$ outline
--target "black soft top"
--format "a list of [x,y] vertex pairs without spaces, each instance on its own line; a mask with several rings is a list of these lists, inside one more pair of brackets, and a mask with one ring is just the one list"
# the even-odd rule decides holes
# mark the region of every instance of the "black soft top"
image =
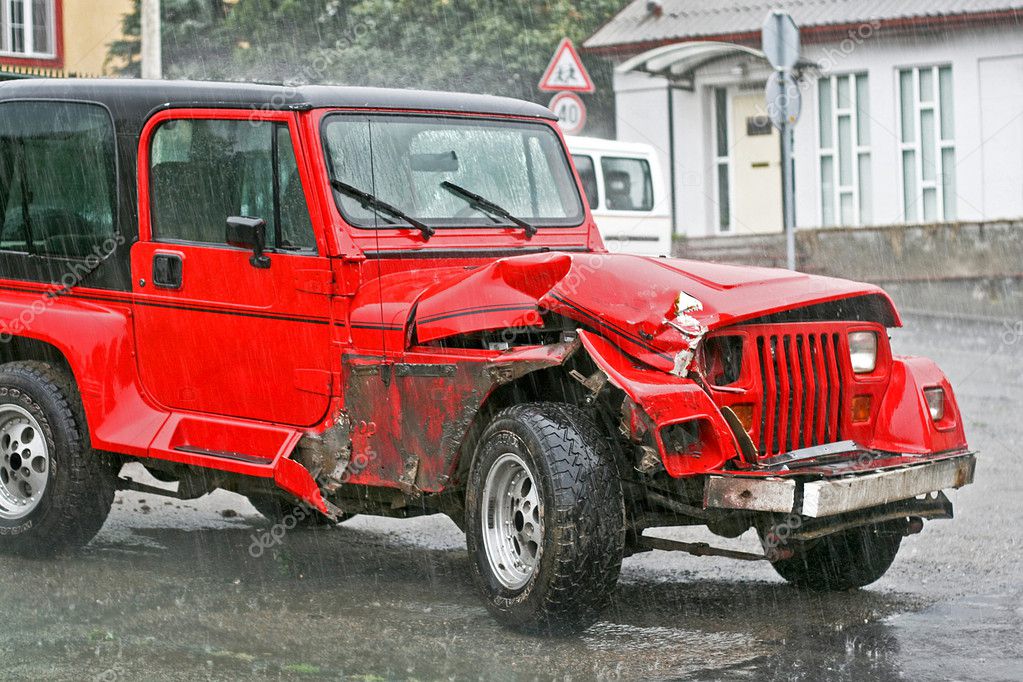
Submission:
[[108,106],[120,126],[140,129],[145,120],[156,110],[165,108],[204,107],[286,110],[303,110],[335,107],[392,110],[411,110],[520,116],[552,120],[557,119],[547,108],[530,102],[497,96],[396,89],[330,86],[289,86],[261,84],[194,81],[154,81],[123,79],[28,79],[0,83],[0,101],[27,99],[55,99],[97,102]]

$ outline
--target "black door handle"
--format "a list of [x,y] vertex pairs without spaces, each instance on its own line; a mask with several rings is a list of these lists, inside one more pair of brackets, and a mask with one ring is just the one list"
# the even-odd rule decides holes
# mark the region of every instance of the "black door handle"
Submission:
[[153,260],[153,274],[152,278],[154,286],[165,289],[181,289],[183,282],[183,261],[180,255],[173,254],[155,254]]

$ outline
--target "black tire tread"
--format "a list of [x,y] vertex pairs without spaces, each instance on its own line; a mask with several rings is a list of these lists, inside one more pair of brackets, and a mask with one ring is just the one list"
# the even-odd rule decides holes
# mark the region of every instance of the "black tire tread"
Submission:
[[0,549],[24,556],[49,557],[80,548],[92,540],[104,524],[111,508],[116,491],[116,475],[107,462],[91,448],[84,412],[73,378],[50,364],[36,361],[20,361],[0,365],[0,383],[7,377],[16,377],[28,382],[45,395],[50,405],[48,410],[29,393],[16,388],[0,389],[25,398],[44,415],[42,426],[54,434],[61,431],[67,440],[65,453],[51,452],[51,461],[59,457],[59,465],[67,472],[66,486],[61,486],[50,512],[43,521],[41,531],[6,537]]
[[620,574],[625,544],[625,508],[620,477],[610,441],[592,418],[580,408],[562,403],[531,403],[510,407],[497,414],[481,440],[485,440],[504,420],[514,420],[527,427],[536,437],[549,470],[555,499],[554,509],[545,508],[544,525],[554,530],[555,561],[539,606],[528,620],[496,608],[500,620],[519,629],[546,634],[564,634],[578,631],[592,624],[610,604]]
[[826,537],[812,545],[798,549],[793,557],[773,562],[773,566],[780,576],[795,586],[814,591],[840,591],[859,588],[870,584],[881,578],[892,565],[900,547],[902,535],[896,524],[882,524],[851,529]]

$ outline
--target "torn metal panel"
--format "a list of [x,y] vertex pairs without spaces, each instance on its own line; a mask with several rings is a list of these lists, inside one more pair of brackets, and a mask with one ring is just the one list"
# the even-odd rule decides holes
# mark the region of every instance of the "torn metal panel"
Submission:
[[416,486],[417,477],[420,464],[420,460],[418,456],[411,452],[403,452],[403,471],[401,476],[398,481],[399,489],[407,496],[415,497],[421,495],[422,491]]
[[866,525],[910,518],[921,519],[952,519],[954,515],[951,501],[943,493],[939,492],[934,495],[921,498],[914,498],[853,514],[824,517],[820,519],[805,519],[797,529],[790,536],[790,541],[810,541],[841,531]]
[[344,482],[345,473],[351,460],[352,450],[352,421],[346,413],[342,412],[335,416],[335,424],[322,433],[306,434],[299,443],[295,459],[306,467],[325,493],[329,494],[335,492]]
[[671,373],[683,378],[688,376],[702,340],[709,330],[701,321],[695,318],[693,314],[703,311],[703,303],[685,292],[680,292],[675,304],[675,317],[664,322],[674,328],[686,339],[687,347],[675,355],[674,366]]
[[491,380],[498,385],[507,384],[541,369],[562,365],[577,352],[582,345],[577,337],[560,343],[537,347],[530,347],[507,350],[495,359],[485,364],[485,370]]
[[[694,381],[642,366],[608,340],[581,329],[579,336],[587,352],[600,369],[605,372],[611,384],[622,390],[652,423],[654,430],[653,436],[666,470],[674,477],[704,473],[718,469],[738,454],[735,438],[720,412],[703,389]],[[691,453],[669,452],[662,436],[665,427],[684,422],[700,422],[701,450]]]
[[353,424],[351,483],[396,488],[414,494],[443,491],[453,472],[460,449],[484,402],[496,388],[539,370],[564,364],[582,345],[578,339],[546,346],[515,349],[485,357],[475,354],[449,355],[447,363],[437,363],[435,355],[406,353],[399,363],[390,363],[383,357],[349,355],[344,358],[344,406]]

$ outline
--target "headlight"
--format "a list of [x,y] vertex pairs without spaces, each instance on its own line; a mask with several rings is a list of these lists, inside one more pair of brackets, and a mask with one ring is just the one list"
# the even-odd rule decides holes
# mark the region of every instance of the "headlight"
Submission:
[[945,393],[943,388],[938,387],[924,389],[924,394],[932,420],[938,422],[944,418],[945,412]]
[[852,367],[855,373],[859,374],[872,373],[877,367],[878,335],[874,332],[851,332],[849,336],[849,345]]

